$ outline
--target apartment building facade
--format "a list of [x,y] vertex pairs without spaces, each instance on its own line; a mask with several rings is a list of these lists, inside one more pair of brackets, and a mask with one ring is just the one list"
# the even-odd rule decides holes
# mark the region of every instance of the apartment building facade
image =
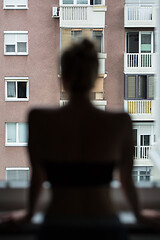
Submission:
[[156,4],[152,1],[144,1],[126,0],[124,11],[125,42],[124,65],[125,85],[124,108],[130,115],[133,121],[133,131],[135,147],[135,151],[134,155],[135,159],[134,164],[134,170],[133,174],[136,181],[151,181],[154,174],[154,167],[149,155],[151,148],[155,141],[155,118],[156,110],[154,88],[156,69],[155,37],[156,19]]
[[155,112],[154,94],[155,56],[154,34],[156,13],[153,4],[149,2],[145,2],[124,0],[52,0],[45,1],[33,0],[0,0],[0,62],[1,62],[0,73],[0,180],[22,180],[29,179],[29,164],[27,152],[27,115],[29,110],[36,106],[64,106],[68,101],[68,97],[64,89],[59,80],[60,76],[60,70],[58,66],[58,56],[61,52],[66,47],[73,42],[83,37],[91,38],[97,44],[99,64],[98,78],[91,94],[92,103],[97,107],[103,110],[125,110],[130,114],[133,121],[135,141],[135,163],[134,176],[136,181],[145,180],[151,180],[152,171],[153,165],[149,157],[149,151],[154,141],[155,129],[154,130]]
[[27,151],[27,140],[28,136],[27,125],[27,115],[29,110],[35,106],[48,106],[59,105],[60,94],[58,76],[57,58],[59,51],[59,45],[60,37],[58,21],[53,21],[51,14],[54,1],[50,0],[46,1],[18,0],[0,0],[0,56],[0,100],[0,180],[11,180],[17,179],[21,180],[29,178],[29,165]]

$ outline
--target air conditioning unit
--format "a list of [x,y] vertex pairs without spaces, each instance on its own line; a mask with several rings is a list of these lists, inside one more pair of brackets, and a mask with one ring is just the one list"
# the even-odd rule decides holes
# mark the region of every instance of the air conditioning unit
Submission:
[[52,7],[52,18],[59,18],[59,7]]

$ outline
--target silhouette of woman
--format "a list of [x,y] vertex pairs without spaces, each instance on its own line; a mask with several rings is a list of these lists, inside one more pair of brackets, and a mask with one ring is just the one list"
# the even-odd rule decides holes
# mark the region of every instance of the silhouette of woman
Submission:
[[[29,209],[24,219],[30,219],[33,215],[43,182],[48,179],[51,182],[53,195],[52,200],[48,208],[45,219],[46,226],[43,229],[43,233],[41,237],[46,239],[57,232],[58,236],[66,236],[67,226],[68,226],[70,237],[79,238],[84,236],[93,237],[102,235],[109,239],[126,239],[125,234],[116,214],[109,192],[109,184],[112,179],[112,175],[114,168],[118,169],[122,187],[134,213],[138,220],[145,222],[147,218],[140,213],[137,195],[132,178],[133,156],[132,124],[129,115],[125,113],[115,113],[96,109],[91,103],[89,97],[89,93],[94,85],[98,72],[98,63],[97,52],[94,45],[91,41],[86,39],[73,45],[63,52],[61,59],[61,75],[64,87],[69,94],[69,103],[63,107],[58,109],[35,109],[30,112],[29,117],[29,154],[32,167],[32,174],[29,198]],[[58,220],[60,225],[55,228],[54,227]],[[76,229],[77,234],[75,235],[73,229]],[[61,231],[63,224],[65,231]],[[14,221],[17,218],[13,217]]]

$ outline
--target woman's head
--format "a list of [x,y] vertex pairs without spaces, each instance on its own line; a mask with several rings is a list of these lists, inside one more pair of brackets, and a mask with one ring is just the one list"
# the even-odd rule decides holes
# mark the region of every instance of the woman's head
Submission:
[[86,93],[90,91],[93,86],[98,74],[98,60],[96,48],[94,44],[89,40],[85,39],[81,41],[81,42],[73,44],[73,45],[64,51],[61,57],[61,68],[63,84],[66,90],[70,92],[71,94],[74,93]]

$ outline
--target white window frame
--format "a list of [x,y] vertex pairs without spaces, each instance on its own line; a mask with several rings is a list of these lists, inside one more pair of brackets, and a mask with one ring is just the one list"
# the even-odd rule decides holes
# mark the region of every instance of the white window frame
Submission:
[[[27,77],[5,77],[5,101],[29,101],[29,78]],[[28,83],[26,85],[26,90],[27,98],[19,98],[17,97],[18,93],[18,89],[17,84],[19,82],[24,82]],[[7,97],[7,83],[10,82],[16,82],[16,96],[15,98],[11,97]]]
[[[11,146],[12,147],[17,146],[15,147],[20,146],[18,147],[24,146],[28,146],[28,142],[24,143],[20,143],[19,140],[19,123],[24,123],[22,122],[6,122],[5,125],[5,140],[6,138],[5,142],[5,146],[10,147]],[[15,143],[11,143],[9,142],[8,144],[7,139],[7,124],[10,123],[16,123],[16,142]]]
[[26,4],[25,5],[23,4],[16,4],[16,2],[15,0],[15,4],[12,5],[8,4],[7,5],[7,0],[3,0],[3,9],[12,10],[12,9],[23,10],[27,10],[28,8],[28,0],[26,0]]
[[[4,31],[4,55],[28,55],[28,31]],[[8,34],[12,35],[11,34],[17,35],[16,37],[15,35],[15,40],[14,44],[12,42],[11,45],[16,45],[15,46],[15,52],[7,52],[6,50],[6,46],[10,44],[6,44],[5,41],[5,35],[6,35]],[[19,35],[21,34],[26,34],[27,36],[27,41],[21,41],[25,43],[26,43],[26,52],[18,52],[17,48],[18,50],[17,44],[18,42],[17,37]]]
[[127,39],[127,33],[132,32],[138,32],[139,34],[139,52],[137,54],[139,53],[140,55],[141,51],[141,38],[142,34],[146,34],[151,33],[151,54],[155,53],[154,52],[154,42],[153,38],[154,34],[154,31],[140,31],[134,30],[136,31],[132,30],[128,30],[126,33],[125,40],[126,38],[125,45],[125,53],[127,53],[127,48],[128,44]]
[[[139,182],[137,183],[142,182],[140,183],[144,182],[143,183],[145,182],[149,182],[153,181],[152,170],[153,172],[153,167],[151,166],[134,166],[133,171],[137,171],[137,173],[139,174],[135,175],[132,173],[133,176],[137,176],[137,180],[136,183]],[[150,180],[146,181],[140,180],[140,177],[144,175],[141,175],[140,172],[142,171],[148,171],[151,173],[148,175],[150,178]]]
[[[10,182],[11,180],[9,180],[7,179],[7,171],[13,171],[16,170],[17,171],[18,170],[18,171],[28,171],[29,172],[30,170],[29,167],[6,167],[6,180],[7,182]],[[19,182],[20,180],[13,180],[13,181],[18,181]],[[30,174],[30,173],[29,174]],[[22,180],[21,181],[22,181]],[[25,180],[24,181],[25,181]]]

